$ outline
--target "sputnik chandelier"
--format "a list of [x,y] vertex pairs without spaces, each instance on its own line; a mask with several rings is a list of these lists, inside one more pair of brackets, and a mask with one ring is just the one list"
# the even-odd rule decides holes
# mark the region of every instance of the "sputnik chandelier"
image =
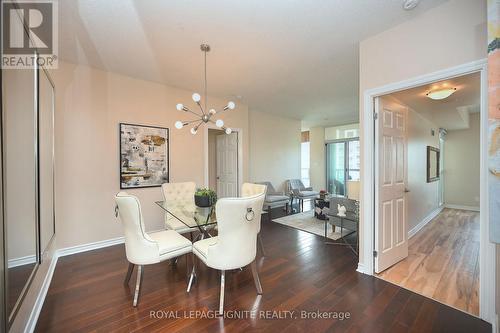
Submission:
[[210,46],[207,44],[200,44],[201,51],[204,52],[204,106],[200,105],[201,97],[199,93],[193,93],[192,97],[193,101],[197,104],[201,112],[201,114],[192,110],[180,103],[176,105],[177,110],[191,113],[195,115],[197,119],[186,121],[176,121],[175,126],[178,129],[182,129],[185,125],[196,124],[191,128],[191,132],[194,136],[197,132],[199,127],[203,124],[211,123],[224,130],[226,134],[231,134],[231,128],[225,127],[223,119],[211,120],[215,115],[220,113],[229,109],[231,110],[235,109],[235,102],[229,101],[222,111],[217,112],[216,110],[212,108],[206,113],[207,107],[207,54],[210,50]]

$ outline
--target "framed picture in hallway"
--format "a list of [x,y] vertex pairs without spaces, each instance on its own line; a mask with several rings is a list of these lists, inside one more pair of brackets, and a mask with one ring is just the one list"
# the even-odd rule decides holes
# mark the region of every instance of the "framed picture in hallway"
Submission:
[[120,189],[136,188],[157,187],[164,183],[169,182],[169,128],[121,123],[119,124],[120,138]]

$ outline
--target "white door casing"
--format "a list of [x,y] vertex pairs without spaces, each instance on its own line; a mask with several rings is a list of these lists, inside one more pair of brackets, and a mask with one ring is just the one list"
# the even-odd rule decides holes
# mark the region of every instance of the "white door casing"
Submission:
[[407,211],[406,191],[407,181],[407,108],[385,97],[378,97],[375,102],[376,110],[378,117],[377,123],[378,129],[378,180],[376,189],[378,193],[378,216],[375,220],[375,250],[377,254],[375,258],[375,272],[379,273],[408,256]]
[[217,181],[217,195],[219,198],[230,197],[238,197],[238,133],[218,135],[216,138]]

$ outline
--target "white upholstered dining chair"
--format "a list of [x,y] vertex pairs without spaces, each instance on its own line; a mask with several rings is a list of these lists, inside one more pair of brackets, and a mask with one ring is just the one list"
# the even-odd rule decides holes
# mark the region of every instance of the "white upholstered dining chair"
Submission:
[[195,227],[190,228],[179,220],[180,218],[184,221],[193,220],[192,226],[197,224],[194,221],[194,216],[187,216],[186,212],[190,211],[194,212],[196,208],[194,198],[196,190],[196,184],[193,182],[180,182],[178,183],[165,183],[161,185],[163,197],[166,205],[171,212],[175,212],[175,216],[166,212],[165,213],[165,225],[167,229],[176,231],[181,234],[194,232],[199,230]]
[[[221,279],[219,309],[219,314],[223,314],[224,300],[225,276],[225,270],[239,269],[250,264],[258,295],[262,293],[262,289],[255,263],[257,236],[265,194],[258,194],[258,195],[242,198],[224,198],[219,200],[216,204],[216,212],[218,227],[218,236],[197,241],[193,245],[193,254],[209,267],[221,271]],[[195,275],[195,265],[193,262],[193,269],[187,291],[190,291],[192,282]]]
[[137,265],[137,277],[133,303],[133,307],[137,306],[138,301],[140,294],[143,275],[143,265],[155,264],[163,261],[181,256],[192,252],[192,243],[174,230],[167,230],[150,233],[146,233],[140,203],[136,196],[130,195],[125,192],[120,192],[115,197],[116,209],[124,228],[126,257],[129,262],[129,268],[124,283],[128,284],[135,266]]
[[[262,184],[248,183],[243,183],[241,191],[241,196],[244,197],[254,196],[255,195],[262,194],[266,195],[267,190],[267,186]],[[263,256],[266,256],[262,240],[260,233],[261,227],[261,222],[259,222],[258,228],[257,239],[259,247]],[[270,216],[271,212],[270,209],[269,209],[268,213]]]

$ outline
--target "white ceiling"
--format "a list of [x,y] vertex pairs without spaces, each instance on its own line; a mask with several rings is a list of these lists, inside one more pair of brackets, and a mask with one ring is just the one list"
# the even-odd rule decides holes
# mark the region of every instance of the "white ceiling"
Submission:
[[[479,112],[480,110],[480,73],[476,73],[454,78],[398,92],[391,95],[414,110],[435,123],[438,127],[453,130],[465,129],[469,128],[469,114]],[[457,88],[456,92],[447,98],[442,100],[432,100],[425,95],[432,90],[441,88],[443,87],[452,87]]]
[[61,59],[131,76],[201,92],[202,86],[202,54],[198,46],[204,41],[213,48],[208,57],[209,94],[222,97],[241,96],[241,101],[253,109],[303,120],[303,127],[343,124],[358,121],[358,42],[398,24],[446,1],[442,0],[423,0],[413,11],[403,11],[402,0],[273,0],[234,1],[230,0],[197,1],[193,0],[105,0],[59,1],[59,46]]

